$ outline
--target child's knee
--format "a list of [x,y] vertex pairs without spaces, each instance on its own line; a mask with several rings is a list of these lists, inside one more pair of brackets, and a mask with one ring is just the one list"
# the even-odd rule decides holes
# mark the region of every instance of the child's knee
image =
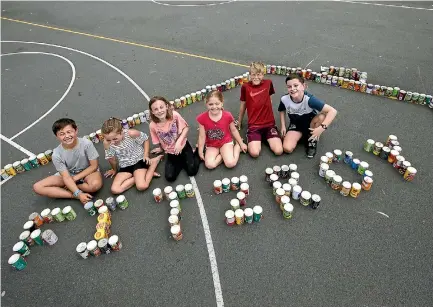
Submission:
[[296,147],[296,145],[291,144],[287,144],[283,146],[283,149],[285,153],[292,153]]
[[101,189],[103,184],[102,181],[103,180],[93,180],[88,183],[90,192],[95,192]]
[[278,156],[281,155],[282,155],[283,151],[283,149],[282,144],[281,146],[277,146],[273,148],[272,149],[273,153]]
[[149,188],[149,184],[147,182],[144,182],[136,184],[136,186],[137,190],[142,191],[144,191],[148,189]]
[[206,168],[211,169],[215,169],[216,167],[215,163],[211,162],[212,161],[205,160],[205,164]]
[[41,183],[39,182],[37,182],[33,184],[33,191],[38,194],[40,195],[41,193],[41,191],[43,187]]
[[187,175],[190,176],[195,176],[197,174],[199,166],[197,166],[194,164],[189,164],[186,169]]
[[237,164],[236,161],[232,160],[227,160],[229,161],[224,161],[225,166],[228,168],[234,168],[236,165]]
[[248,147],[248,153],[249,153],[251,157],[255,158],[259,157],[261,149],[259,148],[252,147]]
[[111,189],[111,193],[115,195],[116,195],[120,194],[124,192],[124,190],[119,187],[121,186],[112,186]]
[[165,175],[165,179],[169,182],[174,182],[176,180],[176,176],[173,174],[167,173],[166,171]]

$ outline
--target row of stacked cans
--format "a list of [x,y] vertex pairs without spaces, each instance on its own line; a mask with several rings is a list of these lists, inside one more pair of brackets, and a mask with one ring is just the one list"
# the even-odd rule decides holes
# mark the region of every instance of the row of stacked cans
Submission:
[[1,168],[1,179],[2,181],[21,173],[37,168],[42,165],[47,165],[52,159],[53,150],[48,150],[43,153],[37,155],[33,155],[20,161],[15,161],[14,163],[5,165],[3,170]]
[[230,78],[226,80],[216,84],[212,85],[208,85],[202,90],[190,93],[175,99],[169,103],[173,108],[178,109],[186,107],[191,104],[205,100],[206,96],[209,92],[217,90],[221,92],[236,88],[237,86],[241,86],[249,81],[249,73],[247,72],[242,75]]

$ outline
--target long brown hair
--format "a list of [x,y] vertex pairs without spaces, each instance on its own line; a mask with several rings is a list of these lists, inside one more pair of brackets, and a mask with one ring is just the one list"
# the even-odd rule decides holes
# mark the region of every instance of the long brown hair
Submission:
[[101,130],[102,134],[108,134],[112,132],[120,133],[123,129],[121,122],[121,120],[116,118],[111,118],[103,122],[103,124]]
[[171,120],[173,117],[173,112],[170,106],[170,105],[169,101],[165,98],[161,96],[155,96],[151,98],[149,102],[149,109],[151,120],[156,123],[159,123],[160,121],[152,112],[151,108],[153,104],[154,103],[159,100],[164,102],[166,105],[167,109],[166,118],[167,120]]

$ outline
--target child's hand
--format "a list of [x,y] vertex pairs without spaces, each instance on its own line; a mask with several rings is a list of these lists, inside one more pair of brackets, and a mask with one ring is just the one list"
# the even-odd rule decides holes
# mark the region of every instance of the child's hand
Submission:
[[145,156],[143,159],[143,160],[147,165],[151,165],[151,161],[149,157]]
[[246,153],[248,149],[248,147],[243,141],[240,145],[240,147],[243,153]]
[[183,146],[178,140],[175,145],[175,146],[174,150],[176,155],[179,155],[183,149],[183,148],[185,144]]
[[202,161],[206,160],[205,159],[203,151],[199,151],[199,156]]
[[91,194],[81,192],[78,196],[78,197],[82,204],[84,204],[88,202],[93,198]]
[[286,132],[286,127],[284,126],[282,126],[280,130],[281,130],[281,136],[284,137],[285,137],[287,130]]
[[107,178],[109,177],[112,178],[115,176],[116,172],[116,171],[112,169],[107,171],[106,171],[104,175],[106,179]]
[[311,130],[311,135],[308,141],[318,141],[320,137],[320,136],[324,131],[326,129],[324,129],[320,126],[316,128],[309,128],[310,132]]

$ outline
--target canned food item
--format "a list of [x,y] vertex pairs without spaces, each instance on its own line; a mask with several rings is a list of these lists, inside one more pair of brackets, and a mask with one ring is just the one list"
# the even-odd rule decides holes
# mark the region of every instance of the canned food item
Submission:
[[384,146],[382,149],[382,150],[379,155],[379,157],[385,160],[387,160],[390,152],[392,150],[388,147]]
[[281,198],[280,203],[279,201],[280,206],[280,210],[283,211],[284,211],[284,205],[288,203],[290,203],[290,197],[285,195],[284,194]]
[[345,67],[339,67],[338,76],[340,77],[344,77],[345,71]]
[[373,94],[373,91],[374,85],[370,83],[368,85],[367,83],[366,93],[369,94]]
[[305,77],[306,79],[307,71],[306,69],[302,69],[301,71],[301,75],[304,79]]
[[420,94],[418,100],[418,104],[424,105],[425,103],[426,94]]
[[300,203],[304,206],[309,206],[311,202],[311,193],[307,191],[302,191],[302,193],[300,195]]
[[406,95],[405,96],[404,101],[411,101],[412,99],[412,94],[414,94],[410,91],[407,91]]
[[66,217],[65,218],[70,221],[75,219],[77,215],[73,208],[71,206],[67,206],[62,210],[62,214]]
[[237,177],[232,177],[231,179],[231,183],[230,188],[232,191],[236,191],[240,189],[240,185],[239,178]]
[[152,193],[155,201],[156,203],[160,203],[161,202],[163,198],[161,189],[159,188],[155,188],[157,189],[154,189]]
[[341,188],[342,181],[342,177],[338,175],[334,175],[336,176],[333,176],[331,184],[331,188],[334,190],[340,190]]
[[174,200],[178,200],[179,199],[177,193],[174,191],[170,193],[168,199],[170,202]]
[[263,210],[261,206],[254,206],[253,209],[253,218],[254,222],[260,222],[262,218],[262,214]]
[[369,167],[369,164],[367,162],[363,161],[359,164],[357,172],[361,175],[364,175],[365,169],[366,171]]
[[90,216],[94,216],[97,212],[97,210],[94,206],[94,203],[90,201],[91,202],[87,202],[84,206],[84,208]]
[[129,204],[127,200],[124,195],[119,195],[116,199],[117,204],[119,208],[119,209],[124,210],[128,208]]
[[177,109],[182,108],[182,103],[180,99],[175,99],[175,108]]
[[353,90],[356,91],[358,91],[359,92],[361,87],[361,83],[360,81],[356,81],[354,82],[354,86]]
[[404,156],[398,155],[395,160],[393,164],[393,167],[397,170],[398,170],[404,165],[402,165],[405,160]]
[[[89,136],[92,142],[95,143],[99,143],[99,139],[96,133],[94,132],[92,133],[90,133]],[[129,124],[129,120],[128,123],[128,127],[130,127]],[[132,122],[132,117],[131,120]]]
[[[311,69],[307,69],[306,72],[305,77],[307,80],[311,80],[312,71]],[[285,73],[282,74],[285,75]]]
[[[102,133],[101,129],[100,129],[96,131],[97,138],[101,141],[103,141],[104,138]],[[138,115],[137,116],[138,118]]]
[[29,230],[26,230],[20,234],[19,239],[29,246],[33,246],[35,243],[33,239],[31,238],[30,234],[31,234]]
[[177,194],[179,198],[180,199],[184,199],[186,196],[185,187],[182,185],[177,185],[175,189]]
[[290,176],[291,176],[291,178],[296,180],[298,183],[299,181],[300,176],[298,172],[292,172]]
[[351,168],[355,170],[358,170],[359,164],[360,166],[360,160],[355,158],[355,159],[352,160],[351,164]]
[[34,241],[37,245],[42,245],[44,244],[41,234],[41,230],[39,229],[35,229],[35,230],[31,232],[30,236]]
[[402,90],[400,90],[398,95],[397,98],[399,101],[403,101],[405,99],[406,91]]
[[214,188],[214,193],[217,194],[222,194],[223,190],[222,189],[222,184],[221,180],[215,180],[213,184]]
[[109,214],[107,213],[102,213],[98,215],[97,219],[98,223],[103,223],[107,224],[107,227],[108,229],[111,224],[111,219]]
[[281,182],[277,181],[276,181],[274,182],[273,183],[273,195],[276,195],[276,190],[282,187],[282,186]]
[[291,192],[292,186],[290,184],[286,183],[285,185],[284,183],[282,187],[284,191],[286,196],[290,197],[291,196]]
[[202,101],[203,99],[202,92],[200,91],[196,91],[196,97],[197,101]]
[[317,73],[315,77],[315,80],[313,80],[317,83],[320,83],[321,81],[322,74],[321,73]]
[[103,238],[99,240],[97,244],[102,254],[109,254],[111,253],[111,249],[108,243],[108,239],[107,238]]
[[12,164],[9,164],[5,165],[4,169],[6,173],[10,176],[15,176],[17,174],[15,169],[14,169]]
[[365,93],[367,92],[367,83],[362,81],[361,80],[360,92]]
[[369,139],[365,142],[364,146],[364,150],[368,152],[372,152],[374,147],[375,141],[371,139]]
[[373,149],[373,154],[377,156],[379,156],[381,151],[382,151],[383,146],[384,148],[383,143],[379,142],[376,142]]
[[170,226],[173,226],[179,224],[179,220],[177,215],[170,215],[168,219]]
[[407,168],[411,166],[411,163],[409,161],[405,160],[404,162],[403,160],[402,166],[399,170],[399,173],[403,175],[404,175],[405,171],[406,173]]
[[290,203],[286,203],[285,205],[284,203],[283,212],[283,217],[286,219],[291,219],[293,215],[293,212],[294,208],[292,204]]
[[195,195],[195,194],[192,184],[186,184],[185,187],[185,192],[187,197],[190,198],[194,197]]
[[164,189],[164,194],[166,199],[169,200],[169,196],[172,191],[173,193],[173,188],[170,186],[166,186]]
[[329,164],[325,163],[322,163],[320,166],[319,172],[319,176],[323,178],[325,177],[325,173],[329,170]]
[[109,217],[111,221],[111,216],[112,216],[110,211],[109,211],[107,206],[105,205],[103,206],[101,206],[98,210],[98,214],[107,214]]
[[371,178],[373,177],[373,173],[369,170],[366,170],[364,173],[363,177],[364,175],[364,177],[367,176]]
[[388,156],[388,162],[391,163],[395,163],[393,162],[397,159],[396,158],[399,154],[399,152],[395,150],[391,150]]
[[235,218],[234,216],[235,214],[233,210],[227,210],[225,213],[225,220],[227,225],[232,226],[235,224]]
[[288,181],[288,182],[291,186],[293,191],[293,187],[298,184],[297,180],[296,180],[292,178],[291,177]]
[[406,170],[403,177],[405,181],[412,181],[414,178],[417,172],[417,171],[414,167],[410,166],[406,169]]
[[33,221],[36,227],[38,228],[44,224],[44,221],[40,214],[36,212],[33,212],[29,217],[29,221]]
[[[192,103],[193,103],[197,101],[197,97],[195,92],[193,92],[190,94]],[[233,80],[233,85],[234,83],[234,78]],[[230,80],[232,80],[231,78]],[[233,86],[234,88],[234,85]]]
[[335,149],[333,152],[333,162],[337,163],[341,162],[342,158],[342,151],[338,149]]
[[242,206],[242,207],[246,205],[246,196],[244,192],[238,192],[237,194],[237,198],[239,201],[240,206]]
[[44,242],[50,245],[54,245],[58,241],[58,237],[51,229],[47,229],[41,235]]
[[325,173],[325,181],[327,184],[331,184],[332,180],[335,175],[335,172],[334,171],[329,169]]
[[253,209],[249,208],[246,208],[244,211],[244,219],[245,223],[252,224],[253,220]]
[[353,153],[351,151],[347,151],[345,152],[344,163],[349,164],[351,163],[353,157]]
[[344,181],[341,186],[340,195],[344,196],[348,196],[351,190],[352,185],[351,184],[350,182],[346,181]]
[[311,203],[312,209],[317,209],[320,204],[321,200],[321,197],[317,194],[313,194],[311,198]]
[[344,78],[342,77],[338,77],[337,82],[337,86],[343,87],[342,86],[344,82]]
[[403,149],[399,146],[393,146],[393,148],[392,149],[399,152],[400,154],[402,150]]
[[180,211],[176,208],[171,208],[170,213],[170,215],[176,215],[178,218],[180,222],[181,220],[181,216]]
[[2,170],[1,168],[1,180],[5,180],[9,178],[10,177],[3,168]]
[[373,182],[373,179],[371,177],[365,176],[363,179],[363,180],[361,185],[363,190],[368,191],[370,190]]
[[192,99],[190,94],[186,94],[188,95],[185,95],[187,105],[190,105],[192,103]]
[[43,220],[44,223],[52,223],[54,220],[53,216],[51,214],[51,210],[48,208],[42,211],[40,215]]
[[343,81],[343,83],[341,87],[345,89],[348,89],[349,88],[349,84],[350,80],[349,78],[344,78]]
[[276,72],[276,65],[271,65],[271,74],[275,74]]
[[25,172],[25,168],[21,165],[21,161],[17,161],[13,163],[12,166],[18,174],[19,173],[23,173]]
[[327,77],[325,84],[330,85],[332,84],[332,80],[333,76],[328,74]]
[[285,192],[283,188],[278,188],[276,191],[275,199],[277,203],[277,204],[281,204],[281,199],[284,195],[285,197]]
[[291,164],[290,163],[289,168],[290,173],[297,172],[298,167],[297,166],[296,164]]
[[17,253],[18,253],[24,257],[28,256],[30,254],[30,250],[28,246],[22,241],[18,241],[13,247],[13,251]]
[[230,179],[228,178],[223,178],[222,181],[222,191],[225,192],[229,192],[230,190]]
[[301,186],[297,185],[295,185],[292,189],[292,199],[297,200],[301,199],[300,198],[300,197],[302,190]]
[[116,203],[113,197],[108,197],[105,202],[106,206],[112,211],[115,211],[116,209],[117,204]]
[[374,85],[373,89],[372,90],[372,95],[380,95],[381,90],[381,86],[379,85]]
[[241,225],[244,224],[245,220],[244,211],[242,209],[238,209],[236,210],[235,211],[235,220],[237,225]]
[[104,205],[104,203],[102,199],[99,199],[95,201],[94,206],[96,209],[97,210]]
[[286,75],[287,71],[287,67],[286,66],[282,66],[281,69],[281,73],[282,75]]
[[29,160],[28,159],[24,159],[20,161],[20,163],[25,170],[26,171],[27,171],[31,170],[32,166]]
[[172,200],[169,205],[170,205],[171,210],[172,209],[175,208],[179,210],[180,213],[182,210],[180,204],[178,200]]
[[392,97],[393,89],[392,87],[387,87],[385,91],[385,96],[388,97]]
[[319,166],[324,163],[327,164],[328,164],[328,157],[324,156],[321,156],[319,163]]
[[385,96],[388,88],[387,86],[381,86],[380,88],[379,95],[381,96]]
[[17,270],[20,271],[25,269],[27,265],[27,263],[23,256],[17,253],[15,253],[9,258],[8,263]]
[[180,225],[175,225],[171,227],[170,230],[172,237],[174,240],[179,241],[183,239],[183,233],[182,233]]
[[417,92],[413,92],[411,102],[414,103],[418,103],[419,95],[419,93]]
[[324,72],[321,74],[321,76],[320,83],[325,84],[327,79],[328,73]]
[[247,183],[248,183],[248,177],[244,175],[241,175],[239,179],[240,179],[240,184]]
[[186,107],[187,105],[187,101],[185,96],[181,96],[180,99],[181,103],[181,107]]
[[247,197],[249,194],[249,187],[248,183],[242,183],[240,187],[240,189]]
[[400,144],[398,140],[391,140],[388,145],[388,146],[390,149],[394,149],[395,146],[399,146]]
[[356,198],[358,197],[361,191],[361,185],[358,183],[353,183],[351,188],[350,195],[351,197]]
[[273,173],[280,177],[281,175],[281,167],[279,166],[273,166]]
[[353,80],[349,80],[349,81],[347,89],[352,90],[356,89],[355,88],[355,80],[351,79]]
[[333,153],[329,152],[326,152],[325,155],[328,159],[328,164],[331,164],[333,160]]
[[60,208],[54,208],[51,212],[51,214],[56,222],[61,222],[65,220],[65,218]]
[[290,173],[290,169],[288,165],[282,165],[281,168],[281,178],[285,179],[288,178],[288,177]]
[[230,204],[232,208],[233,211],[237,211],[235,210],[240,209],[240,203],[239,199],[232,199],[230,202]]
[[[93,255],[91,256],[97,257],[101,255],[101,251],[98,246],[96,240],[91,240],[91,241],[87,243],[87,248],[88,254]],[[87,258],[88,257],[83,257],[83,254],[82,256],[83,258]],[[78,251],[78,246],[77,248],[77,253]]]
[[[120,251],[122,248],[122,244],[118,236],[117,235],[113,235],[108,239],[108,243],[113,251]],[[176,226],[178,226],[177,224]]]
[[[122,119],[121,122],[122,128],[125,129],[129,129],[129,125],[127,120],[126,119]],[[92,134],[94,135],[91,134],[88,136],[89,140],[93,142],[94,141],[93,138],[94,137],[96,136],[96,133]]]

